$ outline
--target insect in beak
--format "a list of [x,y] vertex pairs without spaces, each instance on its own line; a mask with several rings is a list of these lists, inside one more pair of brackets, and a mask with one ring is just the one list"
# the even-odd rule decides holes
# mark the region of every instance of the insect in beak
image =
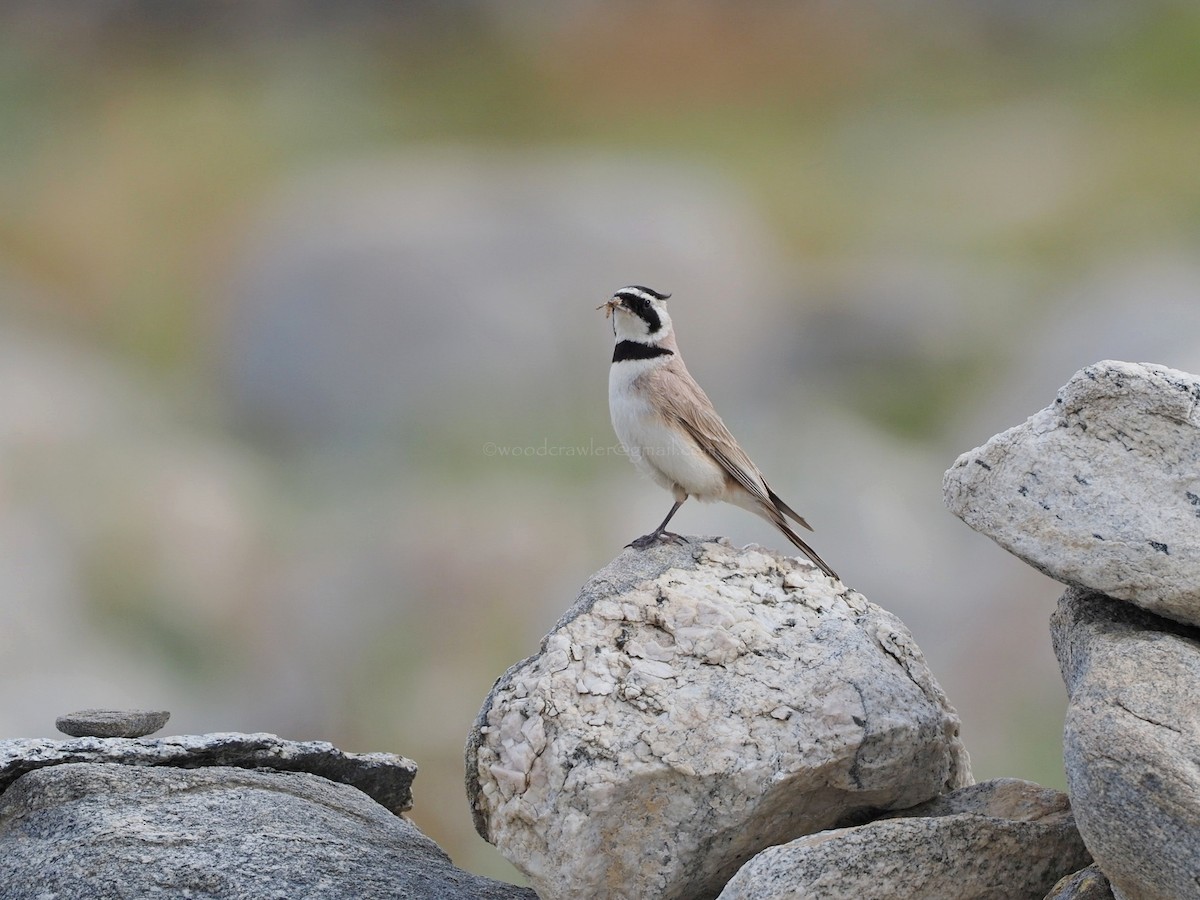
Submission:
[[615,310],[621,308],[621,301],[618,297],[613,297],[597,308],[597,310],[601,309],[605,309],[605,317],[607,321],[612,316],[612,327],[614,338],[616,335],[616,329]]
[[606,319],[610,317],[613,314],[614,310],[620,306],[620,299],[613,297],[596,308],[597,310],[604,309]]

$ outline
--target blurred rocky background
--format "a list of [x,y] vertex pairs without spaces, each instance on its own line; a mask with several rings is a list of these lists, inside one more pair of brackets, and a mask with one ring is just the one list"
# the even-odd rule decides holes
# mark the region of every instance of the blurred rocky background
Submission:
[[[960,714],[976,777],[1017,776],[1061,788],[1063,695],[1045,625],[1060,588],[960,523],[941,506],[941,474],[960,453],[1045,406],[1074,371],[1101,358],[1144,360],[1200,372],[1199,6],[1187,2],[754,3],[243,0],[239,3],[6,2],[0,14],[0,737],[51,736],[57,714],[87,706],[170,708],[173,732],[260,731],[412,756],[420,766],[412,818],[466,869],[515,881],[516,872],[474,834],[462,785],[462,745],[495,677],[535,648],[586,578],[664,516],[670,501],[614,450],[605,397],[611,334],[596,305],[631,281],[674,293],[672,309],[690,367],[776,488],[818,528],[812,542],[852,587],[905,620]],[[681,511],[680,530],[781,546],[770,527],[734,508],[694,505]]]

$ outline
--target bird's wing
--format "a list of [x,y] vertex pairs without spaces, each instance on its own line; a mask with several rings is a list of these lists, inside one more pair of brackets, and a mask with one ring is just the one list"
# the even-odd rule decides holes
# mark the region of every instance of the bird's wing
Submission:
[[758,501],[764,514],[826,575],[837,578],[837,574],[788,525],[785,514],[804,527],[811,529],[807,522],[787,506],[766,484],[761,473],[738,444],[718,415],[708,397],[676,358],[669,364],[646,375],[653,400],[664,416],[681,426],[705,453],[711,457],[728,475]]
[[708,397],[683,366],[676,360],[651,374],[654,399],[666,417],[678,423],[696,442],[728,475],[757,500],[769,507],[774,507],[769,491],[760,472],[741,447],[720,418]]

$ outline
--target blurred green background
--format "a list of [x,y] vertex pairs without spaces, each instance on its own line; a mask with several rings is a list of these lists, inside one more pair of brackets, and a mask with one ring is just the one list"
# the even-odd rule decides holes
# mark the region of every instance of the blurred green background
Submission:
[[[1188,2],[947,3],[617,2],[109,2],[3,5],[0,16],[0,734],[52,736],[54,716],[82,706],[169,707],[172,732],[260,731],[412,756],[421,766],[412,818],[466,868],[515,881],[520,876],[473,833],[462,787],[462,742],[493,680],[535,647],[586,578],[663,515],[671,502],[614,452],[605,394],[611,335],[595,306],[627,282],[674,292],[671,308],[690,367],[776,488],[817,527],[813,543],[850,584],[906,620],[961,715],[977,778],[1017,775],[1061,787],[1061,689],[1045,625],[1059,588],[968,530],[940,506],[940,476],[957,455],[1043,407],[1077,368],[1110,356],[1200,371],[1200,62],[1200,7]],[[788,549],[768,527],[735,509],[687,505],[678,527]]]

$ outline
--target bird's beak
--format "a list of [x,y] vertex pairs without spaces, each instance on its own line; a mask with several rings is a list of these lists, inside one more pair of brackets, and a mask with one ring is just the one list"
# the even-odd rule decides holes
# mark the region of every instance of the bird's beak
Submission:
[[606,319],[610,317],[616,309],[620,308],[621,302],[617,297],[614,297],[597,307],[597,310],[604,308]]

